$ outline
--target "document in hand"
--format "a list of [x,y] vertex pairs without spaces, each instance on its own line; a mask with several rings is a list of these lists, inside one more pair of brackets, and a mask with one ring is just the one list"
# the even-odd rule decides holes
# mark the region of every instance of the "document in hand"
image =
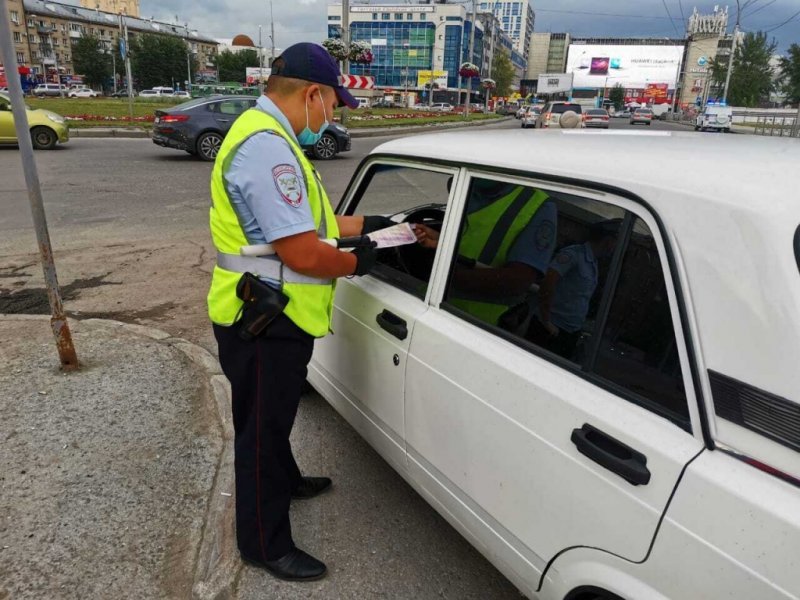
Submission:
[[377,244],[377,248],[388,248],[416,243],[417,239],[411,224],[407,223],[401,223],[390,227],[369,233],[368,237]]

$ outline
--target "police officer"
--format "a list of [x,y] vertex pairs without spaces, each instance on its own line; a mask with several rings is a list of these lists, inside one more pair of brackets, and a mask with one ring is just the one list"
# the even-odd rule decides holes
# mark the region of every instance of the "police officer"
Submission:
[[[459,241],[458,251],[459,267],[453,272],[451,289],[447,301],[487,323],[504,326],[503,322],[509,314],[509,310],[523,300],[531,285],[541,280],[547,270],[555,246],[557,213],[556,206],[545,192],[534,188],[479,178],[474,180],[466,209],[466,217]],[[439,233],[424,225],[414,225],[419,244],[434,249],[438,244]]]
[[[337,64],[323,47],[305,42],[288,48],[273,64],[265,95],[233,124],[218,153],[211,177],[210,229],[218,255],[208,296],[208,308],[219,350],[220,363],[232,389],[232,408],[235,436],[236,516],[237,542],[242,558],[286,580],[310,580],[325,576],[325,564],[294,546],[289,518],[289,506],[291,498],[312,498],[331,487],[328,477],[302,477],[289,442],[315,339],[330,331],[335,278],[367,274],[375,264],[376,254],[370,247],[346,253],[322,243],[320,239],[364,234],[392,223],[383,217],[336,217],[318,175],[301,148],[319,140],[338,105],[357,106],[357,102],[342,85]],[[289,303],[258,337],[249,341],[242,340],[242,301],[237,295],[237,286],[247,271],[272,288],[281,292]],[[271,244],[276,254],[268,257],[241,257],[241,246]]]
[[598,286],[599,276],[598,259],[609,258],[614,252],[620,220],[609,220],[595,224],[590,228],[588,241],[582,244],[570,245],[559,251],[549,267],[539,290],[539,302],[526,337],[531,341],[565,358],[572,359],[589,311],[591,300]]

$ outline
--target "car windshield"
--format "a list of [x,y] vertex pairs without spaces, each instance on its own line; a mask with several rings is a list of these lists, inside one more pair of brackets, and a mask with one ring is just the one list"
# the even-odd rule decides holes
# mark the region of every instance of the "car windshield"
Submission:
[[648,109],[638,109],[635,111],[638,115],[639,114],[647,115],[652,114],[652,111]]
[[553,105],[550,112],[557,114],[562,114],[569,111],[573,111],[577,113],[582,114],[582,107],[577,104],[566,104],[557,104]]

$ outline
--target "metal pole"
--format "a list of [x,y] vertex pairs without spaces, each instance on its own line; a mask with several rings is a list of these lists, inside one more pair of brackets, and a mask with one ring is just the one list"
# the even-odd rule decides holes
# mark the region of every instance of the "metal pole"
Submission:
[[681,80],[681,73],[683,62],[683,56],[682,54],[679,60],[677,71],[675,88],[673,93],[672,108],[671,107],[672,115],[672,120],[675,120],[676,114],[676,104],[678,96],[678,91]]
[[[350,21],[349,17],[350,9],[350,4],[349,0],[342,0],[342,35],[346,50],[349,52],[350,44]],[[348,107],[346,106],[342,108],[341,115],[341,124],[346,127],[348,115]],[[343,74],[349,74],[349,60],[346,58],[343,62]]]
[[731,43],[731,47],[723,94],[722,101],[727,103],[727,99],[733,66],[734,59],[740,23],[740,17],[741,13],[740,0],[736,0],[737,4],[737,18],[733,33],[733,37]]
[[[472,14],[470,38],[468,61],[471,63],[473,59],[477,13],[477,0],[473,0],[472,7]],[[466,97],[464,109],[464,118],[469,119],[469,112],[472,78],[467,78],[467,84]]]
[[112,60],[113,82],[113,93],[116,94],[117,92],[116,69],[115,56],[115,50],[112,46],[111,51]]
[[[62,369],[67,370],[77,369],[79,365],[62,302],[44,208],[42,194],[30,135],[19,133],[18,143],[35,229],[51,311],[51,324]],[[29,128],[20,79],[13,75],[7,78],[15,127],[17,132],[28,132]],[[7,0],[0,0],[0,58],[5,66],[16,65],[15,54],[9,22],[6,16],[8,12]]]
[[125,22],[124,17],[121,16],[121,21],[123,25],[125,48],[126,53],[125,62],[127,81],[128,102],[129,108],[129,119],[132,124],[133,118],[134,113],[133,108],[133,89],[132,74],[130,53],[128,31],[127,23]]
[[271,63],[275,58],[275,34],[274,25],[273,4],[272,0],[270,0],[270,18],[271,32],[270,36],[271,40],[271,47],[270,66],[271,68]]
[[259,50],[259,95],[264,94],[263,77],[263,56],[262,33],[262,27],[263,26],[259,25],[259,40],[258,44]]
[[185,26],[187,37],[187,90],[191,96],[192,79],[191,72],[192,47],[189,38],[188,22]]

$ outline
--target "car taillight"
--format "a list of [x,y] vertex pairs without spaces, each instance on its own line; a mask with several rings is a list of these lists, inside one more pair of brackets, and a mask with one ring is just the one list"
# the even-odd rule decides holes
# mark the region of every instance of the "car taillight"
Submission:
[[185,122],[190,119],[190,115],[166,115],[160,118],[160,123],[172,123]]
[[605,120],[609,120],[609,116],[602,116],[602,119]]

